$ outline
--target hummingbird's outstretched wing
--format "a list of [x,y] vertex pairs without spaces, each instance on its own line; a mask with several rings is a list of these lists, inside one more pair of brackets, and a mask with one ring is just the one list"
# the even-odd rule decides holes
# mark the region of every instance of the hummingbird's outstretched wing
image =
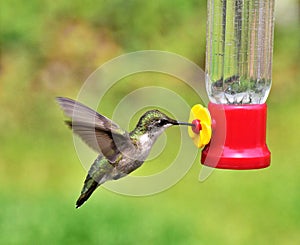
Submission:
[[61,97],[57,97],[57,100],[65,115],[73,120],[71,121],[66,121],[67,125],[72,128],[73,132],[80,136],[81,139],[89,146],[97,152],[103,154],[110,162],[114,163],[118,158],[123,149],[127,149],[132,147],[128,132],[122,129],[115,123],[106,117],[98,113],[92,109],[78,102],[68,98]]

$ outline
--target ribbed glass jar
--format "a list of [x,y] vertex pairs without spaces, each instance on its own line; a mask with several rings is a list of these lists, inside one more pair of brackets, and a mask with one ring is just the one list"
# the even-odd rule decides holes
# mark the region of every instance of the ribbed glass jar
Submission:
[[211,102],[225,104],[260,104],[265,103],[271,87],[273,40],[274,18],[274,0],[208,0],[207,42],[206,53],[206,87]]

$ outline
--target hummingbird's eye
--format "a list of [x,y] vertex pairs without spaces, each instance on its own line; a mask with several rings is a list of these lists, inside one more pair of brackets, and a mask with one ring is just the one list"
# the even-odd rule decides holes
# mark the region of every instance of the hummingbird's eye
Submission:
[[157,125],[162,126],[163,126],[168,122],[166,120],[162,119],[161,119],[157,121]]

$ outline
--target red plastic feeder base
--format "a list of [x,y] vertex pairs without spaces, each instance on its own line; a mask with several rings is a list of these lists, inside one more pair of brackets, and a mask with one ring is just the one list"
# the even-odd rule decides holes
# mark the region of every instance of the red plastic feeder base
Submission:
[[201,163],[210,167],[226,169],[256,169],[268,167],[270,164],[270,152],[266,144],[266,114],[267,108],[266,104],[244,105],[229,105],[209,103],[208,108],[212,117],[213,129],[212,138],[210,144],[205,147],[202,152]]

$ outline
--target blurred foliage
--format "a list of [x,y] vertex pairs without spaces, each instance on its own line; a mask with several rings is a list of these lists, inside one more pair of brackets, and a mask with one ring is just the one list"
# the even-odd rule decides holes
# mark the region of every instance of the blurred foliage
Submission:
[[[300,213],[299,178],[300,171],[298,150],[299,144],[299,43],[299,25],[297,21],[276,27],[274,49],[273,84],[269,100],[268,142],[272,153],[272,166],[266,170],[254,171],[216,171],[204,184],[197,181],[199,170],[198,160],[183,180],[167,191],[153,196],[142,198],[123,197],[100,188],[85,206],[77,211],[73,207],[85,175],[73,148],[71,135],[62,122],[62,115],[54,101],[54,96],[61,95],[75,98],[84,80],[101,64],[121,54],[137,50],[156,49],[174,52],[184,56],[204,68],[205,46],[206,2],[187,0],[143,1],[132,0],[90,1],[44,1],[32,0],[25,2],[12,0],[0,2],[0,42],[1,50],[0,73],[0,196],[0,244],[88,244],[273,244],[299,244]],[[160,84],[152,75],[128,77],[107,96],[108,103],[100,110],[108,115],[123,95],[140,86],[139,80],[145,79],[143,84]],[[189,94],[189,90],[176,83],[173,89],[185,93],[192,106],[196,97]],[[170,87],[170,81],[158,76]],[[276,16],[278,22],[281,16]]]

